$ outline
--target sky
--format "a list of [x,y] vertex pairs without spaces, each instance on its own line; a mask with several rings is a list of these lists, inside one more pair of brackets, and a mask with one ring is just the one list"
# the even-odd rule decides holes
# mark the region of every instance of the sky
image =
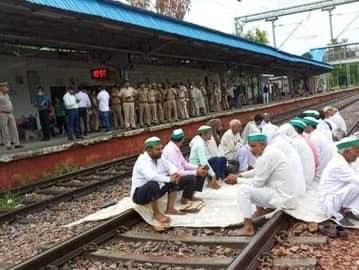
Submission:
[[[243,0],[239,1],[235,0],[192,0],[191,8],[184,20],[210,28],[232,34],[234,33],[234,18],[240,16],[247,15],[295,5],[316,2],[320,0]],[[318,11],[314,11],[281,17],[276,21],[277,26],[276,33],[277,47],[281,50],[295,54],[300,55],[313,48],[323,47],[329,44],[330,39],[329,20],[328,12]],[[339,6],[333,11],[333,26],[334,38],[341,34],[338,39],[348,39],[348,42],[359,42],[359,1],[355,3]],[[270,22],[259,21],[246,24],[244,27],[244,31],[252,30],[256,28],[267,31],[271,46],[272,44],[272,26]],[[346,27],[352,20],[353,22],[350,26]]]
[[[186,16],[184,20],[228,33],[234,33],[234,18],[240,16],[252,14],[290,6],[316,2],[319,0],[241,0],[240,2],[236,0],[192,0],[192,4],[190,12]],[[329,18],[328,13],[320,10],[281,17],[277,20],[276,36],[277,45],[281,50],[300,55],[312,48],[323,47],[327,45],[330,41]],[[346,30],[340,35],[339,40],[344,38],[351,42],[359,42],[359,1],[355,3],[339,6],[333,11],[333,29],[334,37],[338,36],[345,28]],[[256,28],[267,31],[269,40],[272,46],[272,26],[270,22],[257,21],[249,23],[244,26],[244,31],[252,30]],[[350,26],[346,28],[346,25],[354,20]]]

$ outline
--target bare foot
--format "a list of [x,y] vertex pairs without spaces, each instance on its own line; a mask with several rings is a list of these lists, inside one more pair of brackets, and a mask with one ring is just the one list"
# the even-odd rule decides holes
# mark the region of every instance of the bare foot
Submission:
[[216,181],[214,180],[213,180],[209,182],[207,186],[210,188],[215,189],[219,189],[220,187]]
[[193,196],[191,200],[192,201],[203,201],[203,199]]
[[171,220],[170,217],[167,216],[160,213],[156,214],[154,214],[153,217],[154,219],[163,224],[170,223]]
[[180,211],[177,211],[179,210],[172,208],[174,209],[167,209],[165,213],[171,215],[184,215],[186,214]]
[[253,218],[259,217],[270,213],[274,211],[274,209],[273,209],[267,208],[269,209],[257,209],[255,213],[253,214]]
[[229,230],[228,235],[233,236],[252,236],[256,233],[255,232],[253,229],[242,227],[244,228],[233,230],[234,231],[230,231]]

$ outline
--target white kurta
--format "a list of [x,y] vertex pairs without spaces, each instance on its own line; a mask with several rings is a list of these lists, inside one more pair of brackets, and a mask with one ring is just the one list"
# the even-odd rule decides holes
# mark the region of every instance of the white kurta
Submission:
[[339,212],[342,207],[359,210],[359,173],[353,170],[350,165],[340,153],[336,153],[328,164],[324,170],[320,181],[319,188],[321,194],[322,206],[328,217],[334,216],[338,221],[344,217]]
[[303,170],[304,177],[306,186],[306,190],[311,186],[314,180],[315,173],[316,167],[315,163],[315,159],[311,148],[304,137],[299,135],[295,130],[293,126],[288,123],[285,124],[280,126],[279,130],[280,134],[287,136],[290,139],[289,142],[296,150],[300,158]]
[[333,134],[328,125],[325,121],[320,119],[318,124],[316,130],[320,131],[327,139],[329,141],[333,142]]
[[329,118],[329,119],[335,123],[338,129],[343,130],[346,134],[347,132],[347,126],[345,121],[339,112],[338,110],[333,116]]
[[142,186],[150,181],[156,181],[160,183],[160,185],[170,182],[170,175],[171,175],[177,172],[177,168],[168,161],[163,158],[156,160],[152,159],[147,152],[145,152],[139,156],[134,165],[132,175],[131,194],[131,198],[137,188]]
[[333,143],[328,140],[324,134],[319,131],[319,130],[315,129],[310,135],[310,139],[316,147],[318,151],[319,157],[319,166],[316,172],[316,178],[320,178],[324,169],[332,157],[333,155],[333,150],[335,146]]
[[251,203],[257,204],[257,206],[268,208],[294,209],[296,205],[295,194],[295,171],[291,170],[287,159],[282,152],[273,147],[268,145],[264,150],[261,156],[257,158],[255,169],[245,172],[241,174],[243,178],[239,178],[240,185],[238,198],[237,199],[238,205],[245,219],[251,217]]
[[219,150],[227,159],[228,160],[237,160],[237,149],[243,144],[239,133],[235,134],[233,134],[232,130],[228,129],[223,135],[221,139],[221,142],[219,146]]
[[273,136],[278,129],[279,128],[278,126],[271,123],[272,122],[266,123],[264,122],[263,126],[262,127],[262,133],[264,133],[267,137],[267,141],[270,142],[272,140]]
[[260,129],[259,128],[255,123],[254,121],[249,121],[243,130],[241,136],[244,143],[247,143],[247,139],[248,135],[255,133],[260,133]]
[[289,138],[286,136],[280,135],[275,136],[270,144],[273,148],[274,147],[283,153],[287,160],[289,169],[293,172],[295,172],[293,175],[293,183],[295,186],[295,195],[300,195],[305,193],[306,189],[306,184],[304,176],[303,167],[300,157],[296,150],[289,142]]

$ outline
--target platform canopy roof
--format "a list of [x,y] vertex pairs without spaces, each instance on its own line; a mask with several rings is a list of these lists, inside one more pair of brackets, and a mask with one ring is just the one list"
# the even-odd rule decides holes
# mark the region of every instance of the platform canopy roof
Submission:
[[332,67],[325,63],[308,59],[281,51],[269,46],[259,44],[228,34],[133,7],[110,0],[1,0],[0,5],[0,41],[20,44],[47,46],[62,48],[85,49],[96,49],[123,52],[147,56],[172,58],[210,63],[233,64],[238,66],[245,71],[261,73],[270,73],[294,76],[315,75],[330,71]]

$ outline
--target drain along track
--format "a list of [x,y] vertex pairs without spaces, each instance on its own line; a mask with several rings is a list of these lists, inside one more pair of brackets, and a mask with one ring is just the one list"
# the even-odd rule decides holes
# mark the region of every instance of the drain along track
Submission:
[[[132,167],[136,159],[136,155],[134,156],[126,157],[82,170],[29,185],[15,189],[0,193],[1,196],[8,192],[15,194],[22,200],[24,205],[22,207],[2,213],[0,211],[0,222],[13,221],[19,216],[43,209],[60,202],[74,199],[88,194],[109,185],[112,185],[121,182],[121,180],[130,176]],[[306,109],[313,108],[319,108],[336,101],[329,101],[324,104],[304,107],[301,109],[273,116],[273,122],[277,124],[283,123],[296,115]],[[349,95],[340,101],[337,107],[342,109],[351,105],[359,100],[356,96]],[[188,146],[183,148],[184,152],[188,152]]]

